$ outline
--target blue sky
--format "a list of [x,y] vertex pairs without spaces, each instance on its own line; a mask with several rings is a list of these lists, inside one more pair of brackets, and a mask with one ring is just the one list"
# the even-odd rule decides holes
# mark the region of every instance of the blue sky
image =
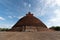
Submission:
[[52,26],[60,26],[60,0],[0,0],[0,28],[11,28],[21,17],[25,16],[25,14],[29,12],[29,11],[35,15],[33,16],[35,16],[41,20],[42,22],[46,24],[48,28]]

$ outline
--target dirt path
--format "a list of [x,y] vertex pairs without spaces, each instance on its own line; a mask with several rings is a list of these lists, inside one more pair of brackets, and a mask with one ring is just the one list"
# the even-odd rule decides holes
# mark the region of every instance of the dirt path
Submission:
[[0,40],[60,40],[60,32],[0,32]]

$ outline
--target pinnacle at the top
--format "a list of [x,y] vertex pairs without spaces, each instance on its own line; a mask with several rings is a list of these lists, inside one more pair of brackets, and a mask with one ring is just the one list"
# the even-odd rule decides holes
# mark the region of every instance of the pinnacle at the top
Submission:
[[30,12],[29,11],[27,15],[26,13],[26,16],[32,16],[34,15]]

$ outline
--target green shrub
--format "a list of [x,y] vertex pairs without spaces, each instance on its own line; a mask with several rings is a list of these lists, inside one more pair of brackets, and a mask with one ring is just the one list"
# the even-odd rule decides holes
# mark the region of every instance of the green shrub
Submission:
[[57,30],[55,31],[60,31],[60,26],[53,26],[49,29]]
[[11,29],[5,28],[0,28],[0,31],[7,31]]

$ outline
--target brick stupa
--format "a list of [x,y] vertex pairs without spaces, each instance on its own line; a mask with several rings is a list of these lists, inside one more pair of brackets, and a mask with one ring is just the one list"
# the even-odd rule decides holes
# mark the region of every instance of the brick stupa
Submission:
[[32,14],[30,13],[32,12],[27,12],[29,13],[25,15],[27,16],[22,17],[12,28],[11,30],[14,31],[18,31],[23,32],[21,31],[27,32],[25,31],[29,32],[34,31],[32,32],[37,31],[44,31],[48,29],[46,25],[40,20],[37,18]]

